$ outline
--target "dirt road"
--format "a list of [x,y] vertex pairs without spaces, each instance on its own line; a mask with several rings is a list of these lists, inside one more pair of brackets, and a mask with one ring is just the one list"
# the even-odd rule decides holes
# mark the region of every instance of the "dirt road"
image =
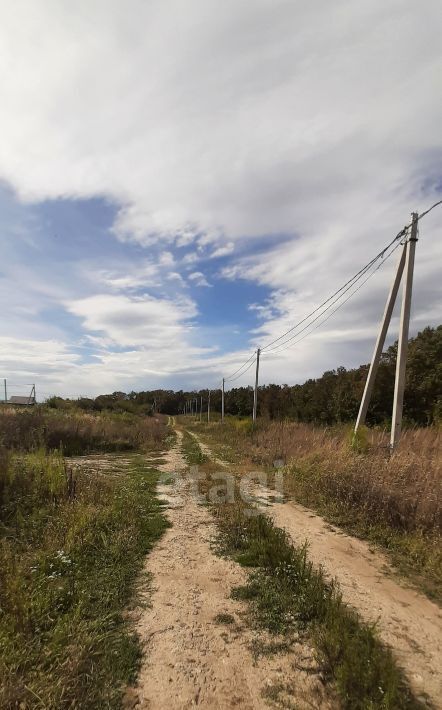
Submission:
[[339,581],[345,601],[354,606],[365,620],[378,623],[379,635],[393,650],[398,661],[405,671],[411,685],[417,695],[427,694],[436,708],[442,708],[442,610],[416,590],[404,586],[393,576],[391,568],[385,557],[379,552],[371,549],[368,543],[346,534],[341,530],[329,524],[310,510],[294,502],[279,503],[274,500],[275,492],[263,486],[256,486],[257,501],[263,505],[278,527],[284,528],[296,544],[301,544],[307,539],[309,546],[309,557],[315,564],[323,566],[329,576],[336,577]]
[[[181,454],[180,445],[181,435],[179,431],[176,446],[165,454],[166,462],[161,468],[164,472],[177,473],[170,483],[162,487],[160,493],[168,502],[167,514],[172,526],[148,557],[145,570],[152,577],[152,592],[145,586],[149,607],[138,610],[137,630],[144,645],[145,654],[137,685],[126,694],[126,707],[177,710],[198,706],[208,710],[237,707],[245,710],[268,707],[265,697],[290,700],[291,704],[284,707],[309,708],[327,708],[338,707],[327,695],[320,678],[311,648],[297,640],[290,653],[255,658],[250,647],[258,636],[242,623],[243,603],[230,599],[231,588],[245,582],[246,574],[240,566],[213,553],[211,545],[215,530],[208,508],[198,503],[192,493],[192,480]],[[264,644],[269,640],[261,633],[260,642]]]

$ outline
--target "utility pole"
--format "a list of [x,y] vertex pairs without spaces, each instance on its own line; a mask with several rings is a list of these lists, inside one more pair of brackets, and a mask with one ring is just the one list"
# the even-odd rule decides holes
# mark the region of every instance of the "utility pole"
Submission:
[[203,398],[201,394],[200,399],[200,422],[202,422],[202,416],[203,402]]
[[222,382],[222,399],[221,406],[222,422],[224,422],[224,406],[225,388],[225,380],[223,377]]
[[355,427],[355,434],[359,427],[365,424],[366,416],[372,393],[381,355],[385,341],[402,276],[404,267],[407,247],[407,242],[403,247],[391,288],[387,300],[381,326],[373,353],[369,371],[366,382]]
[[418,214],[413,212],[412,217],[411,235],[406,244],[407,249],[404,272],[405,272],[405,281],[403,285],[403,289],[397,357],[394,395],[390,445],[392,451],[398,442],[401,432],[405,380],[406,362],[408,347],[409,325],[411,306],[413,273],[414,269],[415,251],[417,239],[418,221]]
[[258,391],[259,371],[260,351],[259,347],[256,352],[256,364],[255,385],[254,390],[253,413],[253,422],[256,423],[257,413],[257,405]]
[[5,377],[4,382],[4,394],[5,404],[7,401],[7,381]]
[[402,301],[395,380],[392,420],[390,443],[390,450],[393,451],[399,440],[401,432],[405,379],[406,362],[408,346],[409,324],[410,317],[415,250],[417,240],[418,224],[419,217],[417,213],[412,213],[411,234],[406,240],[401,254],[385,308],[382,322],[374,350],[354,431],[356,433],[359,427],[364,424],[382,351],[401,281],[403,279]]
[[207,417],[207,421],[209,424],[210,420],[210,390],[208,390],[208,402]]

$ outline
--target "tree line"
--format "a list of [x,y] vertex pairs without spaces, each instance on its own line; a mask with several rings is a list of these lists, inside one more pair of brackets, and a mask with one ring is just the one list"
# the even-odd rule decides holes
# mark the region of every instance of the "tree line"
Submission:
[[[288,418],[296,421],[328,425],[336,423],[352,421],[356,418],[368,371],[369,365],[365,364],[351,370],[343,367],[324,372],[321,377],[307,380],[304,384],[290,385],[268,384],[259,387],[258,406],[258,416],[270,419]],[[404,407],[404,416],[406,423],[424,426],[442,421],[442,325],[435,328],[428,327],[409,340]],[[72,401],[54,397],[48,400],[48,405],[57,408],[67,408],[74,406],[91,411],[107,410],[149,414],[157,412],[173,415],[181,413],[186,401],[193,399],[203,397],[205,411],[207,407],[208,390],[178,391],[159,389],[147,391],[124,393],[118,391],[108,395],[100,395],[94,399],[84,398]],[[391,417],[397,349],[396,342],[382,354],[367,420],[371,425],[388,423]],[[253,388],[249,386],[230,389],[225,394],[225,414],[246,417],[251,415],[253,399]],[[211,390],[211,408],[213,412],[221,412],[221,390]]]

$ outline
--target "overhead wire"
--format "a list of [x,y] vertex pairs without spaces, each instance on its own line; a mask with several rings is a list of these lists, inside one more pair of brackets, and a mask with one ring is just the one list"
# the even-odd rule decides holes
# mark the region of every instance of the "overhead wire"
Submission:
[[261,353],[270,349],[272,345],[283,339],[292,332],[297,329],[331,301],[341,296],[349,290],[353,284],[360,280],[377,261],[382,258],[391,246],[402,239],[407,233],[411,225],[405,225],[397,234],[383,249],[345,283],[312,311],[302,319],[282,334],[265,345],[261,349]]
[[234,376],[241,371],[249,362],[255,358],[256,354],[255,350],[252,355],[236,370],[229,376],[225,378],[224,379],[225,382],[232,381],[238,378]]
[[[383,259],[378,267],[382,265],[394,250],[384,259],[386,252],[394,245],[399,246],[402,240],[407,234],[411,223],[402,228],[388,244],[365,265],[324,301],[311,312],[282,334],[261,348],[261,354],[265,354],[282,352],[286,347],[290,343],[302,333],[310,328],[317,321],[362,279],[379,260]],[[230,375],[224,379],[224,383],[236,381],[252,367],[256,357],[255,351],[242,365]],[[346,299],[312,330],[325,322],[355,294],[377,270],[376,268]],[[295,331],[306,322],[305,327],[285,341],[286,336]],[[423,217],[437,205],[437,203],[428,210],[418,217]],[[302,337],[294,342],[298,342],[306,337],[309,333]],[[311,319],[317,312],[321,311],[312,321]],[[280,344],[272,348],[276,343]]]
[[[254,358],[252,360],[246,369],[235,377],[233,378],[229,378],[229,382],[231,382],[235,381],[241,377],[254,365],[256,357],[256,352],[254,352],[252,357]],[[227,381],[225,378],[225,382]]]
[[424,217],[436,207],[442,204],[442,200],[439,200],[439,201],[435,203],[429,208],[418,216],[418,220],[422,219]]
[[[363,277],[379,259],[383,259],[382,264],[387,260],[383,258],[388,249],[395,244],[399,246],[410,228],[412,223],[410,222],[401,229],[396,235],[375,257],[327,299],[301,320],[282,334],[266,345],[261,348],[261,353],[272,352],[277,352],[279,348],[298,336],[302,332],[307,329],[315,322]],[[310,320],[313,315],[322,310],[318,317],[309,323],[300,331],[290,338],[274,348],[270,347],[282,340],[288,335],[299,328],[303,323]],[[418,215],[418,221],[424,217],[438,206],[442,205],[442,199],[432,205],[426,210]],[[331,313],[336,313],[340,306]],[[345,299],[341,305],[349,300]],[[326,322],[328,318],[321,322]],[[362,285],[368,280],[367,278]],[[328,304],[327,308],[323,309]],[[358,288],[355,293],[360,289]]]
[[[337,296],[330,302],[328,306],[321,311],[312,321],[311,316],[321,309],[326,302],[313,311],[310,315],[305,317],[299,324],[286,333],[287,335],[294,330],[298,330],[300,325],[307,320],[310,320],[302,329],[295,333],[289,338],[275,347],[266,350],[265,353],[273,352],[278,350],[282,346],[289,342],[306,330],[314,323],[318,320],[331,308],[367,274],[374,265],[373,262],[370,267],[361,272],[357,279],[352,282]],[[386,256],[384,255],[383,259],[374,270],[370,273],[369,277],[362,282],[361,287],[365,284],[368,279],[384,264],[389,257],[401,244],[399,241]],[[342,302],[346,303],[353,294],[352,292],[349,297]],[[359,287],[353,292],[356,293],[360,287]],[[336,308],[332,313],[336,312]]]
[[[402,245],[399,241],[387,255],[368,275],[344,300],[339,303],[335,309],[330,312],[327,316],[313,327],[311,327],[318,319],[322,317],[328,308],[318,315],[314,320],[307,324],[307,326],[276,348],[264,353],[263,356],[271,354],[273,355],[278,354],[298,343],[310,335],[315,330],[326,322],[346,303],[352,298],[383,265],[392,254]],[[308,328],[312,328],[299,339],[298,336]],[[336,299],[329,307],[337,303],[338,299]]]

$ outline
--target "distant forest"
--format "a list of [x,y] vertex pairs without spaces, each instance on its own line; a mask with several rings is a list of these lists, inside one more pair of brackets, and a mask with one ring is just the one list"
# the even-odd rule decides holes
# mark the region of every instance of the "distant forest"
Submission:
[[[339,367],[335,370],[326,371],[320,378],[307,380],[304,384],[291,386],[272,384],[259,386],[258,415],[264,418],[275,419],[287,418],[296,421],[330,425],[354,420],[357,414],[369,366],[363,365],[353,370]],[[407,423],[425,426],[442,421],[442,324],[436,328],[426,328],[409,341],[404,409],[404,418]],[[82,398],[72,401],[54,397],[48,400],[48,406],[62,409],[76,406],[86,410],[109,410],[151,414],[155,411],[172,415],[181,413],[185,401],[203,395],[205,411],[207,407],[208,390],[188,391],[160,390],[125,393],[117,392],[107,395],[101,395],[94,399]],[[386,424],[391,418],[397,348],[396,342],[382,356],[367,420],[371,424]],[[253,402],[253,390],[250,386],[231,389],[225,393],[225,415],[250,416]],[[221,390],[211,390],[211,412],[221,412]]]

